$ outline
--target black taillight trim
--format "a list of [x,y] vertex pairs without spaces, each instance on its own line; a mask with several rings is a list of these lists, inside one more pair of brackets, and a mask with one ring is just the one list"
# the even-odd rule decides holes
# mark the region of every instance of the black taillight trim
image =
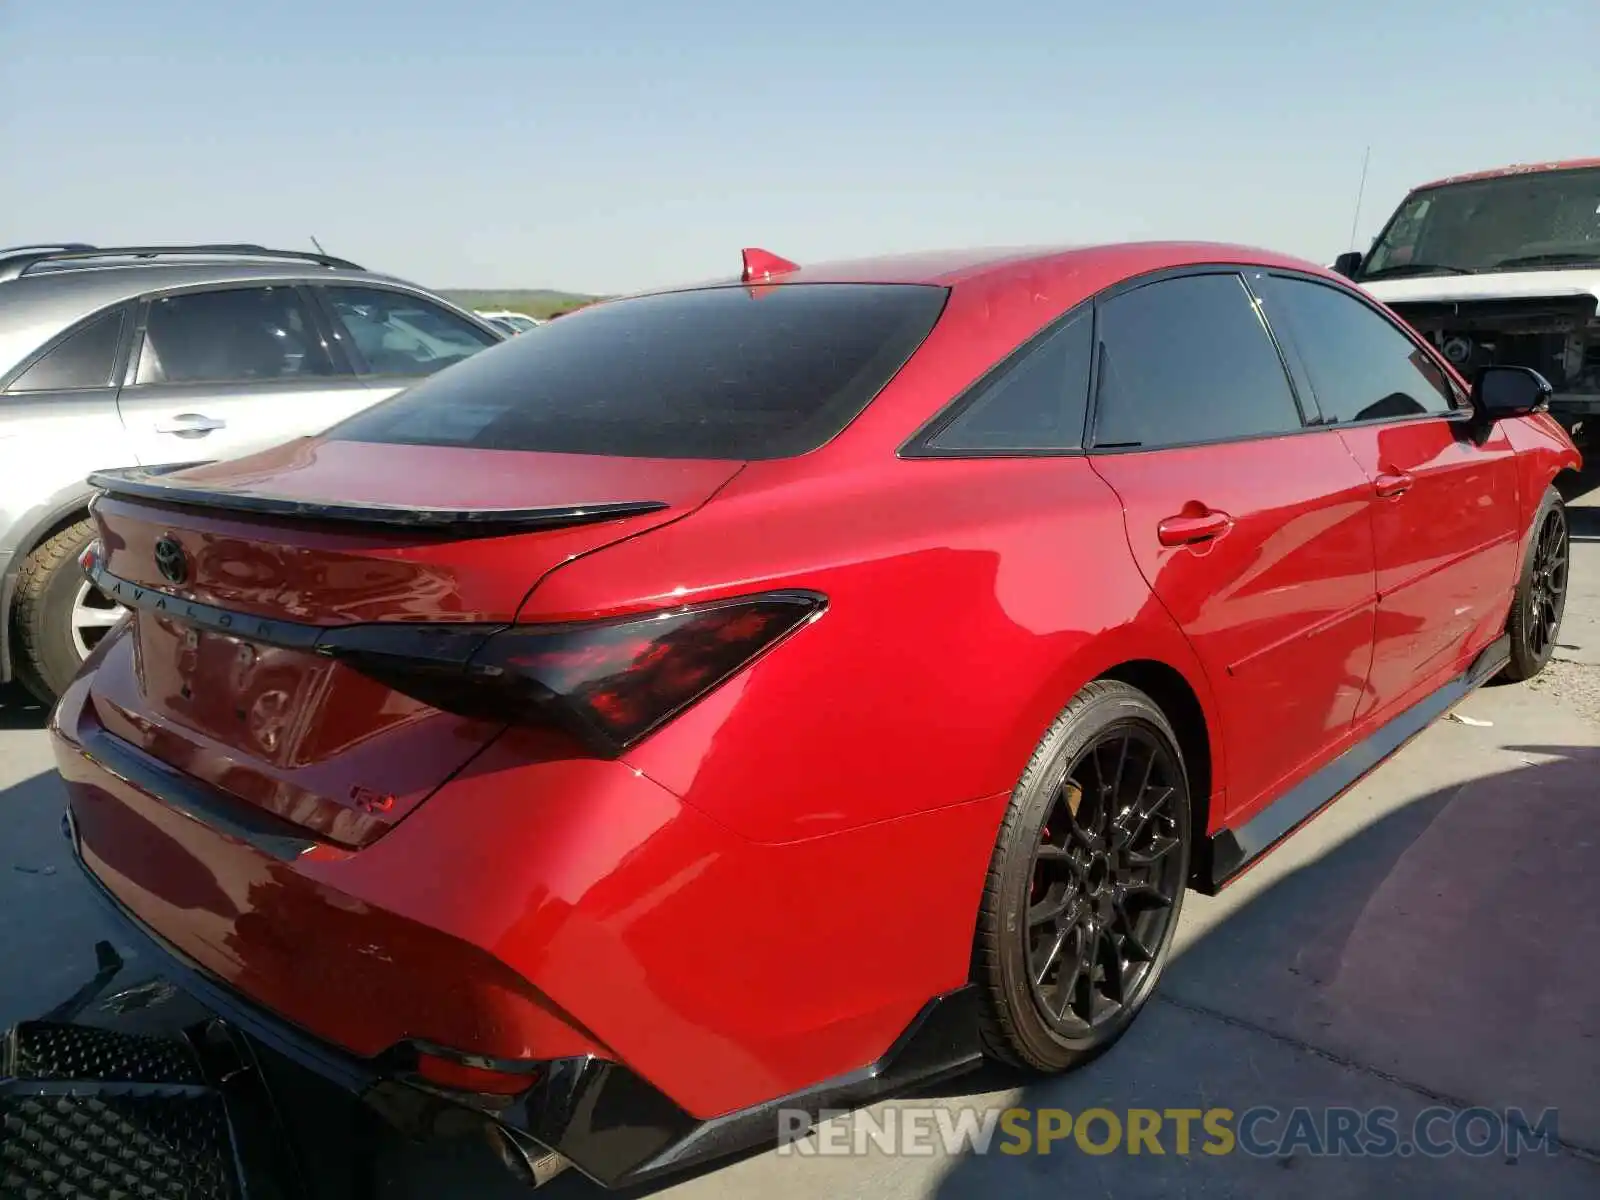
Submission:
[[[84,570],[88,578],[110,597],[128,606],[164,615],[195,627],[271,646],[333,658],[397,691],[444,711],[504,725],[531,721],[565,730],[597,756],[615,759],[825,613],[829,600],[821,593],[805,589],[776,589],[657,609],[641,610],[589,621],[538,623],[467,623],[381,622],[327,626],[257,616],[208,605],[112,575],[103,568],[103,557]],[[505,649],[507,639],[546,642],[580,638],[587,632],[611,632],[652,621],[675,621],[736,609],[753,610],[775,606],[791,608],[790,617],[749,645],[748,651],[621,737],[592,713],[527,673],[508,681],[505,666],[489,651]]]
[[[580,739],[593,753],[610,758],[618,757],[732,679],[825,612],[829,601],[822,593],[803,589],[779,589],[580,622],[514,625],[488,638],[467,668],[474,681],[506,676],[504,649],[517,640],[548,645],[561,639],[579,641],[585,634],[612,633],[657,622],[682,622],[724,612],[754,613],[764,608],[789,608],[787,616],[746,643],[741,652],[685,691],[675,702],[662,704],[648,719],[623,732],[607,727],[594,708],[529,672],[518,675],[522,698],[532,706],[521,711],[530,716],[535,712]],[[492,661],[496,650],[502,651],[502,664]],[[629,670],[630,677],[637,677],[637,664]]]
[[[390,687],[441,710],[500,724],[531,724],[562,730],[598,757],[615,759],[718,688],[826,611],[827,599],[820,593],[798,589],[782,589],[577,622],[525,623],[496,626],[410,626],[399,624],[356,626],[328,631],[316,648]],[[623,732],[608,726],[588,698],[564,691],[514,661],[517,650],[547,649],[562,642],[581,643],[586,634],[616,634],[655,622],[682,622],[722,612],[754,612],[775,607],[791,610],[703,679]]]
[[205,630],[241,637],[269,646],[315,652],[319,638],[333,628],[274,618],[265,618],[191,600],[167,591],[121,578],[106,571],[103,554],[84,570],[86,577],[108,597],[128,607],[163,614]]

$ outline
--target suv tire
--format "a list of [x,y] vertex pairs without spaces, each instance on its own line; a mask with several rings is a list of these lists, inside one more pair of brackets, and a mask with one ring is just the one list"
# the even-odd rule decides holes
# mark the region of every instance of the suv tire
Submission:
[[33,550],[22,563],[14,604],[13,623],[17,653],[15,666],[18,681],[44,703],[52,704],[76,675],[83,661],[74,632],[74,610],[86,581],[77,564],[80,556],[97,535],[93,522],[85,519],[66,527]]

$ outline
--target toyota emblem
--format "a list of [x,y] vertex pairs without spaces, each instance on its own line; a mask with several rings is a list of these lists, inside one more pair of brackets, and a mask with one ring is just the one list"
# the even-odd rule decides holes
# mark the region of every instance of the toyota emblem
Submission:
[[163,578],[174,584],[181,584],[186,579],[188,572],[188,563],[187,556],[181,544],[172,535],[166,535],[157,540],[154,550],[156,565]]

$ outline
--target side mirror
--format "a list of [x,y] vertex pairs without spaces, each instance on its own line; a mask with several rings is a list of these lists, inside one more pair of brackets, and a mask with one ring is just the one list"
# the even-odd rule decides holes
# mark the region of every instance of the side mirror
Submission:
[[1540,373],[1530,368],[1513,366],[1488,366],[1479,371],[1473,382],[1471,400],[1479,419],[1485,422],[1524,416],[1546,410],[1554,388]]
[[1333,271],[1347,278],[1354,279],[1356,273],[1359,269],[1363,260],[1363,255],[1357,251],[1349,251],[1338,255],[1332,267]]

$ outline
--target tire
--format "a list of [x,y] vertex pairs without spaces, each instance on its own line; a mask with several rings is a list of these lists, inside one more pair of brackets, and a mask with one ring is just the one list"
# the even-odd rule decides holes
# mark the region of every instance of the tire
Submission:
[[1154,990],[1168,957],[1188,878],[1192,836],[1187,776],[1177,739],[1167,718],[1147,695],[1120,681],[1098,680],[1086,686],[1051,725],[1025,768],[1001,825],[980,906],[972,973],[982,997],[981,1035],[986,1052],[995,1059],[1036,1072],[1056,1073],[1084,1064],[1110,1047],[1129,1027]]
[[[27,555],[20,572],[13,610],[15,665],[18,681],[44,703],[52,704],[79,671],[84,655],[79,648],[81,637],[74,637],[74,610],[84,592],[86,582],[77,562],[97,533],[92,522],[86,519],[65,528]],[[96,592],[88,598],[92,605],[115,608]]]
[[1532,533],[1507,624],[1511,655],[1501,677],[1514,683],[1537,676],[1551,660],[1558,641],[1566,600],[1570,554],[1569,532],[1564,502],[1554,486],[1546,491],[1532,525]]

